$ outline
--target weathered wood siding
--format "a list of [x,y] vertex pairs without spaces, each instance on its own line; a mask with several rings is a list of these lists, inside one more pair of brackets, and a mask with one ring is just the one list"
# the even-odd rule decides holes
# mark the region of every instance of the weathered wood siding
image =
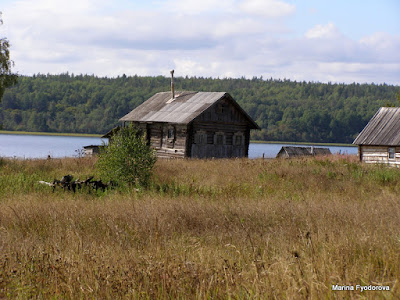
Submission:
[[163,128],[162,124],[157,123],[153,124],[147,124],[147,133],[149,144],[151,147],[157,150],[161,149],[163,146]]
[[164,158],[181,158],[185,157],[186,153],[187,125],[181,125],[161,123],[143,123],[135,122],[135,127],[142,131],[142,132],[146,134],[146,138],[149,145],[156,150],[157,157]]
[[222,98],[201,114],[195,118],[195,121],[208,122],[220,122],[226,124],[232,123],[236,124],[239,123],[248,124],[248,120],[245,117],[228,99]]
[[[400,167],[400,147],[375,146],[369,146],[363,145],[359,147],[359,155],[362,162],[369,163],[374,163],[387,164],[393,166]],[[389,158],[389,148],[395,148],[394,158]]]
[[248,151],[250,131],[248,127],[248,122],[240,111],[226,99],[221,99],[195,119],[192,124],[188,142],[190,145],[190,157],[199,158],[211,158],[248,157]]
[[162,124],[162,147],[159,149],[157,149],[157,156],[163,158],[182,158],[186,156],[186,149],[187,129],[187,125]]

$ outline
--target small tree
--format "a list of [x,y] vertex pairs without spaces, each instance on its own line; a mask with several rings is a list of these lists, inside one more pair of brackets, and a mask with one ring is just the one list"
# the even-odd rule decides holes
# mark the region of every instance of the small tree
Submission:
[[[2,98],[2,97],[6,88],[10,87],[15,84],[16,84],[18,76],[16,74],[12,73],[11,69],[13,65],[13,61],[10,60],[10,54],[9,49],[10,45],[8,40],[5,38],[0,38],[0,103]],[[4,24],[3,23],[1,16],[2,13],[0,11],[0,25]]]
[[145,139],[132,124],[131,126],[123,127],[114,135],[110,141],[109,145],[106,145],[100,153],[99,158],[96,164],[102,178],[115,181],[121,184],[135,185],[144,186],[148,186],[151,176],[153,167],[156,161],[155,151],[147,145]]

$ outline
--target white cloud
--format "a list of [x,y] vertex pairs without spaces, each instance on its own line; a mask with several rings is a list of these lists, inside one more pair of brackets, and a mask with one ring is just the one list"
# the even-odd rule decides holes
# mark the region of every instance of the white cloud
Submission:
[[360,40],[360,42],[363,46],[372,48],[378,50],[395,50],[396,53],[399,53],[400,45],[400,36],[397,36],[382,32],[377,32],[372,35],[365,37]]
[[330,39],[342,37],[337,27],[332,23],[328,23],[327,25],[317,25],[306,32],[305,36],[310,39],[322,38],[323,39]]
[[[210,30],[209,34],[211,34],[217,38],[224,38],[243,37],[247,37],[256,35],[265,32],[265,27],[259,25],[261,24],[255,20],[248,18],[244,18],[242,19],[238,19],[233,22],[230,20],[222,20],[215,24],[214,29]],[[272,32],[275,29],[271,29]]]
[[261,15],[267,17],[280,17],[290,15],[294,13],[296,9],[295,5],[286,3],[282,1],[276,0],[243,0],[239,7],[246,13],[257,15]]
[[210,12],[214,13],[217,12],[232,13],[236,11],[236,5],[235,0],[217,0],[219,1],[211,0],[167,0],[167,1],[160,3],[163,10],[166,11],[171,11],[175,12],[179,14],[187,14],[191,15],[196,14],[201,14],[206,12],[210,13]]
[[212,73],[216,72],[215,71],[215,64],[211,62],[207,62],[205,63],[195,59],[175,58],[173,61],[175,65],[177,68],[177,72],[190,76],[195,76],[199,74]]
[[11,54],[17,69],[21,74],[70,72],[95,74],[101,76],[117,76],[122,74],[157,75],[162,74],[168,76],[170,70],[174,68],[177,76],[250,77],[257,76],[319,81],[374,82],[399,83],[400,73],[400,43],[400,36],[380,33],[367,36],[358,41],[345,37],[334,23],[320,24],[306,31],[303,36],[296,38],[288,34],[285,18],[276,18],[295,13],[295,6],[282,1],[224,0],[212,5],[211,0],[199,1],[167,0],[156,9],[115,7],[108,9],[120,0],[69,0],[70,5],[61,0],[21,0],[4,9],[5,26],[0,27],[12,43]]

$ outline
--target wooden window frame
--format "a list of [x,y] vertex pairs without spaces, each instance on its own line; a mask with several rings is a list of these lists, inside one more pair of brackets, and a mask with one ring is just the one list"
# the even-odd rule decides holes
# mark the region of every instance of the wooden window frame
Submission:
[[[232,144],[235,146],[243,146],[244,144],[244,136],[243,132],[237,132],[233,135],[233,139]],[[240,143],[237,143],[237,137],[241,137]]]
[[391,160],[395,160],[396,156],[396,148],[394,147],[388,147],[388,159]]
[[225,104],[223,103],[217,103],[216,108],[216,113],[219,114],[224,114],[225,110]]
[[166,134],[167,140],[167,148],[174,148],[175,144],[176,136],[176,127],[174,126],[169,126],[168,125]]
[[[226,136],[224,132],[216,132],[214,135],[214,144],[217,145],[226,145]],[[222,143],[217,143],[219,138],[220,136],[222,139]]]
[[195,135],[194,143],[199,145],[203,145],[207,144],[207,135],[205,131],[201,130],[200,130],[196,132]]
[[167,136],[168,140],[175,140],[176,132],[176,128],[173,126],[169,126],[168,129]]

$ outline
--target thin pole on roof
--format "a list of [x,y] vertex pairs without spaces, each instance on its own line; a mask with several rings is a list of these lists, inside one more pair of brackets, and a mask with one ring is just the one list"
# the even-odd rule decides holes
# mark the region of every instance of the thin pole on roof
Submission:
[[175,97],[174,84],[173,80],[174,70],[172,70],[170,71],[171,75],[171,87],[172,99],[176,98]]

